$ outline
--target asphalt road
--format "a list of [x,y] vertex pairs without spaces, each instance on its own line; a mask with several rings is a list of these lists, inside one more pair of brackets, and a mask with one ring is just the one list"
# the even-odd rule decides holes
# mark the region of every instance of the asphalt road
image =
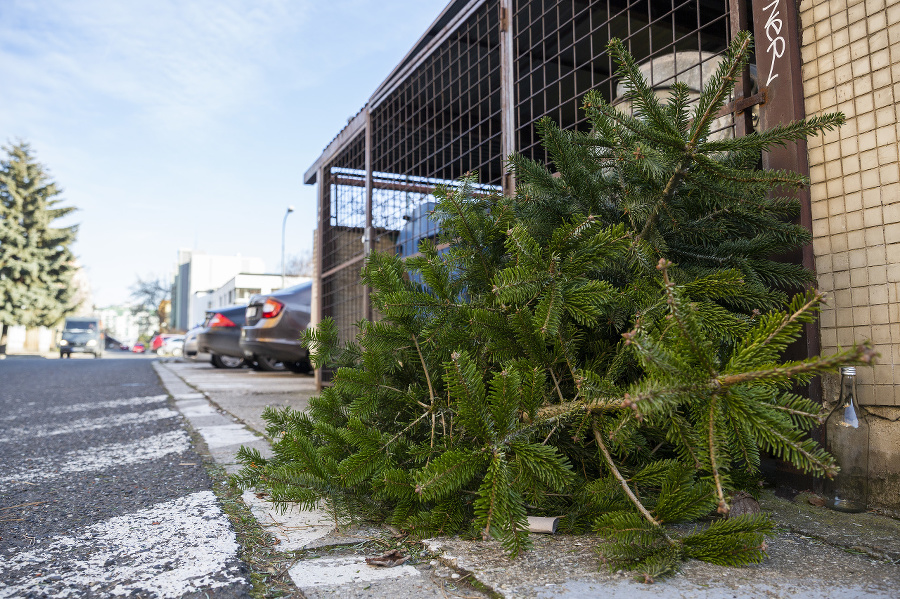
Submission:
[[211,489],[212,483],[191,444],[179,413],[174,411],[148,359],[108,352],[103,360],[78,357],[68,360],[15,357],[0,361],[0,598],[23,597],[245,597],[249,589],[246,566],[239,560],[237,540]]

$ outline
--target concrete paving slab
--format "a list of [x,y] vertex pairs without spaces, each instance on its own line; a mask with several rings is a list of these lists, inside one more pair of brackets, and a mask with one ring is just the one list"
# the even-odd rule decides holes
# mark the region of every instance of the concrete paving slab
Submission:
[[197,399],[202,400],[206,400],[206,395],[202,393],[185,393],[183,394],[174,395],[173,397],[176,401],[185,400],[192,400]]
[[762,496],[760,502],[762,508],[771,513],[780,524],[793,532],[825,541],[830,544],[849,548],[876,558],[891,560],[900,564],[900,521],[867,512],[851,514],[834,511],[820,505],[814,505],[809,502],[817,498],[809,493],[800,493],[791,501],[767,493]]
[[295,508],[289,508],[282,513],[274,508],[273,504],[257,495],[254,491],[246,490],[241,497],[249,508],[260,525],[280,540],[279,550],[286,551],[305,549],[314,542],[327,536],[335,529],[335,522],[325,510],[302,510]]
[[483,542],[457,538],[435,539],[426,542],[431,549],[440,553],[440,560],[461,572],[471,573],[473,577],[506,599],[546,598],[577,599],[600,596],[618,599],[631,598],[700,599],[813,598],[900,597],[900,567],[874,560],[864,555],[853,554],[810,538],[784,531],[768,541],[768,558],[761,564],[739,568],[723,567],[696,561],[684,563],[681,572],[650,585],[634,581],[632,575],[623,571],[611,572],[602,565],[595,551],[599,539],[591,535],[533,535],[534,549],[515,559],[509,559],[497,542]]
[[483,596],[470,589],[459,587],[460,577],[454,578],[437,576],[428,564],[413,566],[405,564],[390,569],[367,565],[363,556],[345,556],[313,559],[300,561],[288,571],[291,578],[307,599],[339,598],[344,599],[380,598],[403,599],[424,599],[475,598]]
[[176,404],[179,410],[187,416],[191,417],[211,415],[221,415],[204,397],[203,399],[181,400],[176,400]]
[[259,437],[242,424],[230,424],[220,424],[212,426],[205,426],[197,427],[197,430],[201,435],[210,449],[252,443],[259,440]]
[[414,567],[407,565],[386,568],[368,565],[363,556],[350,556],[334,558],[323,558],[301,561],[289,570],[291,578],[301,591],[318,587],[334,587],[350,584],[362,586],[375,581],[394,580],[407,577],[420,577],[421,573]]
[[298,410],[306,410],[309,398],[316,394],[314,377],[282,372],[258,372],[247,369],[226,370],[216,369],[206,363],[176,362],[167,362],[165,366],[169,373],[190,384],[191,388],[200,389],[210,396],[215,405],[226,411],[258,432],[265,434],[266,424],[261,415],[266,406],[291,407]]

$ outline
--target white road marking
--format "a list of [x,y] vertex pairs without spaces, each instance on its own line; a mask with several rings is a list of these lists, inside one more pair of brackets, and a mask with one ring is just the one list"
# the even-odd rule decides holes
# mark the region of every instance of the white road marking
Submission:
[[0,476],[0,490],[4,489],[8,483],[46,481],[68,473],[106,470],[113,467],[151,461],[175,453],[182,453],[190,448],[190,439],[183,430],[176,430],[127,443],[119,443],[102,445],[85,450],[71,451],[57,459],[43,459],[30,468],[18,468],[4,476]]
[[198,427],[197,430],[204,439],[209,448],[215,448],[258,441],[262,440],[243,425],[239,424],[222,425],[203,427]]
[[102,597],[128,595],[138,591],[162,598],[177,598],[188,592],[210,589],[248,581],[240,573],[237,558],[238,545],[227,518],[219,508],[212,492],[202,491],[130,514],[113,518],[82,529],[69,536],[56,536],[50,545],[9,557],[0,567],[9,586],[0,587],[0,598],[22,597],[29,593],[50,598],[82,597],[90,587],[91,596]]
[[22,427],[9,431],[7,435],[0,438],[0,443],[7,443],[26,438],[38,438],[106,428],[128,424],[136,424],[175,417],[181,414],[165,407],[160,409],[96,418],[85,418],[73,421],[63,426],[39,425],[28,427]]
[[296,585],[301,589],[312,587],[341,585],[351,583],[359,583],[413,576],[419,576],[420,572],[414,567],[407,565],[386,568],[367,565],[363,556],[353,556],[340,558],[323,558],[299,562],[289,570],[289,574]]
[[[107,409],[123,407],[130,407],[163,402],[167,400],[168,395],[157,395],[153,396],[147,396],[98,402],[74,404],[66,406],[54,406],[49,410],[54,414],[64,414],[97,409]],[[17,410],[0,417],[0,421],[11,421],[26,417],[38,410],[46,412],[46,406],[37,402],[31,402],[37,409],[21,409]]]

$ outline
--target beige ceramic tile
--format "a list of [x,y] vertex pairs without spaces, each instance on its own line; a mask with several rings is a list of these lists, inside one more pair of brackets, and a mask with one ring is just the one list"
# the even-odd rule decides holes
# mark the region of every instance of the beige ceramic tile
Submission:
[[[900,243],[900,223],[892,223],[884,226],[883,229],[883,236],[885,244],[895,244]],[[900,257],[896,257],[898,261],[900,261]]]
[[882,166],[879,170],[879,177],[882,185],[888,185],[900,181],[900,164],[895,163]]
[[868,188],[863,190],[861,194],[862,199],[862,203],[861,207],[870,208],[882,205],[881,196],[881,187],[875,187],[873,188]]
[[873,151],[864,153],[872,160],[864,162],[864,167],[868,170],[863,170],[860,174],[861,185],[863,189],[876,189],[880,187],[880,172],[877,166],[877,152]]
[[869,301],[871,305],[887,305],[889,296],[888,289],[888,285],[884,284],[878,285],[874,285],[870,284],[869,289]]
[[849,249],[848,244],[848,233],[839,233],[837,234],[833,234],[830,236],[831,250],[833,252],[844,252]]
[[849,250],[855,250],[867,247],[865,239],[865,230],[861,229],[856,229],[847,233],[848,247]]
[[869,208],[863,210],[864,218],[864,226],[868,228],[871,227],[880,227],[883,223],[883,218],[881,205],[877,207]]
[[885,265],[873,266],[869,265],[868,270],[869,285],[887,285],[887,268]]
[[[827,209],[829,215],[835,215],[842,214],[847,211],[846,206],[855,206],[860,204],[861,193],[857,192],[844,196],[840,196],[829,198],[827,201]],[[855,209],[860,209],[860,206]]]

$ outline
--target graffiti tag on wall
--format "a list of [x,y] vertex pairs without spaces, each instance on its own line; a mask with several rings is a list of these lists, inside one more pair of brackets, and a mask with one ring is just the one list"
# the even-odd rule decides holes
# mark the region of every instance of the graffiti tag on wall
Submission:
[[768,77],[765,86],[770,85],[773,80],[778,77],[778,73],[774,73],[776,61],[784,55],[786,48],[786,43],[785,39],[781,34],[783,27],[783,22],[780,16],[779,6],[782,0],[775,0],[762,9],[768,12],[768,17],[765,27],[765,32],[770,43],[767,50],[771,57],[771,62]]

